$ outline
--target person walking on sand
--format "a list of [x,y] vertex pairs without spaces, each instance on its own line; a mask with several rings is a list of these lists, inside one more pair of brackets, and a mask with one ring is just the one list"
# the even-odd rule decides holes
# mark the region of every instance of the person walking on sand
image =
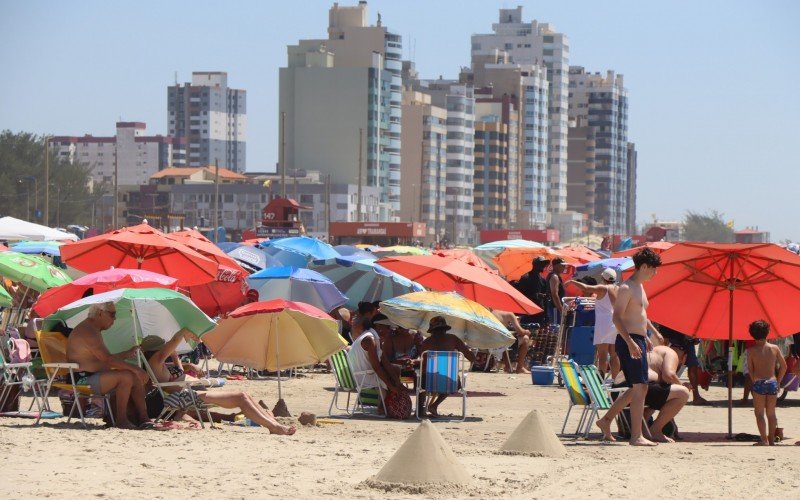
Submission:
[[775,445],[775,434],[777,425],[776,408],[779,381],[783,379],[786,372],[787,366],[778,346],[765,342],[770,330],[769,324],[762,320],[757,320],[749,325],[749,333],[756,343],[748,349],[748,368],[753,381],[752,392],[755,416],[760,435],[760,441],[755,445]]
[[646,312],[648,302],[643,284],[654,277],[661,262],[660,257],[651,248],[644,248],[633,256],[635,271],[632,276],[619,287],[613,311],[613,321],[619,333],[615,341],[615,348],[629,389],[618,398],[609,410],[596,424],[603,433],[603,440],[615,441],[610,431],[611,423],[616,415],[630,403],[631,423],[631,433],[630,444],[636,446],[653,446],[657,444],[645,438],[642,434],[642,424],[644,409],[644,402],[648,389],[648,367],[647,354],[653,347],[647,335],[649,324]]

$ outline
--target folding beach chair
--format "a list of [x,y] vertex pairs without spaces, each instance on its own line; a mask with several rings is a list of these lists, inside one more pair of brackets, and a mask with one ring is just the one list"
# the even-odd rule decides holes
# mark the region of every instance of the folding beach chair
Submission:
[[[75,370],[79,370],[79,364],[67,362],[66,352],[67,348],[67,338],[59,332],[45,332],[37,331],[37,340],[43,362],[43,366],[48,376],[46,387],[42,395],[46,399],[52,387],[59,389],[71,391],[74,397],[74,401],[68,416],[68,424],[77,408],[82,425],[87,428],[85,417],[80,400],[102,399],[112,424],[116,425],[110,402],[111,393],[103,395],[93,393],[90,385],[77,385],[75,375]],[[41,415],[36,422],[37,426],[41,418]]]
[[[461,422],[466,419],[467,400],[466,379],[467,373],[464,366],[464,357],[459,351],[426,351],[422,354],[416,394],[418,402],[420,393],[424,390],[427,394],[462,395],[462,411]],[[417,404],[416,415],[419,420],[419,408]]]
[[[586,425],[584,436],[588,438],[592,424],[596,418],[599,418],[599,411],[604,410],[606,411],[610,409],[613,403],[611,396],[611,392],[624,392],[627,388],[612,389],[604,384],[599,371],[595,365],[591,364],[589,365],[581,365],[579,369],[585,384],[587,388],[591,403],[589,415],[589,419]],[[627,426],[627,420],[623,412],[618,415]]]
[[[352,416],[360,407],[363,414],[370,414],[365,411],[366,406],[378,407],[383,403],[384,393],[380,386],[378,376],[369,370],[363,372],[361,377],[363,381],[361,387],[357,384],[346,351],[342,350],[334,354],[329,358],[335,378],[335,385],[334,394],[329,409],[330,416],[334,407],[338,410],[345,411],[347,415]],[[338,400],[340,393],[347,393],[347,400],[344,408],[338,407]],[[356,394],[354,405],[351,410],[350,403],[352,394]],[[370,377],[368,371],[374,376]]]
[[583,407],[576,431],[569,435],[579,436],[582,434],[587,414],[590,410],[592,405],[591,400],[584,388],[577,370],[572,361],[562,359],[559,363],[560,372],[569,396],[569,405],[562,428],[561,434],[565,435],[566,426],[573,406],[578,406]]

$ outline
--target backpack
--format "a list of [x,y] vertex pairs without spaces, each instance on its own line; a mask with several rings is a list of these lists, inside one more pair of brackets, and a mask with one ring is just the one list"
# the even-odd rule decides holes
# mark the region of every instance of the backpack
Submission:
[[9,338],[9,353],[10,363],[26,363],[31,361],[31,351],[29,343],[25,340],[17,338]]

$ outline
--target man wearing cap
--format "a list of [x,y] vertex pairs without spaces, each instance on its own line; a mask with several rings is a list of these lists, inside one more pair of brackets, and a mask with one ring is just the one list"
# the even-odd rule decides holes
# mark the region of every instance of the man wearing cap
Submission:
[[524,322],[529,323],[538,323],[543,326],[547,321],[547,317],[548,287],[546,279],[542,278],[542,273],[550,262],[541,256],[538,256],[532,260],[532,267],[531,271],[522,276],[515,286],[516,289],[541,308],[542,312],[536,315],[524,317]]
[[[446,332],[452,328],[447,323],[445,318],[441,316],[434,316],[429,322],[429,327],[427,331],[431,336],[422,342],[421,353],[428,351],[457,351],[462,353],[466,359],[472,363],[475,361],[475,356],[469,348],[461,339],[454,335]],[[431,402],[427,407],[427,413],[434,417],[438,417],[437,408],[448,396],[444,394],[433,394]],[[421,409],[420,414],[424,417],[425,413],[424,407],[425,395],[421,394],[418,404]]]
[[560,276],[564,273],[565,267],[565,261],[560,257],[556,257],[552,262],[552,270],[547,279],[549,294],[549,298],[552,304],[550,318],[552,324],[559,324],[564,307],[562,300],[565,295],[564,285]]
[[580,281],[572,280],[568,282],[576,286],[585,294],[592,294],[596,297],[595,310],[594,344],[596,349],[596,365],[604,376],[610,372],[613,379],[620,372],[620,365],[615,346],[617,332],[612,319],[613,309],[617,294],[616,273],[613,269],[605,268],[601,274],[602,284],[588,285]]

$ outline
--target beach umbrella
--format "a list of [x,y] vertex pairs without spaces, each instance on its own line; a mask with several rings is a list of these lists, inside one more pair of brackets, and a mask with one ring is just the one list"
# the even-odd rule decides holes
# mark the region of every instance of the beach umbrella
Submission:
[[377,263],[432,290],[443,291],[454,291],[469,299],[480,303],[489,308],[523,314],[539,314],[542,309],[497,275],[480,268],[452,258],[431,255],[427,256],[398,256],[379,259]]
[[42,292],[48,289],[66,284],[72,281],[64,271],[37,256],[31,255],[26,255],[12,251],[0,252],[0,276],[22,284],[27,288]]
[[376,263],[372,260],[358,260],[352,257],[340,257],[332,259],[311,261],[309,268],[327,277],[347,298],[346,307],[351,310],[357,310],[359,302],[365,301],[370,302],[385,300],[411,292],[425,290],[422,286]]
[[441,292],[426,291],[411,293],[381,302],[380,309],[392,322],[404,328],[417,330],[428,337],[427,329],[431,318],[435,316],[443,316],[452,329],[447,332],[457,336],[470,347],[480,349],[491,349],[507,347],[514,343],[514,337],[500,321],[483,305],[465,298],[455,292]]
[[283,299],[310,304],[324,311],[330,311],[343,305],[347,302],[347,298],[341,293],[330,279],[315,271],[303,268],[287,267],[276,267],[263,270],[250,276],[247,280],[250,289],[258,291],[260,302],[272,299]]
[[771,338],[788,336],[800,331],[800,319],[795,306],[800,302],[800,257],[774,244],[742,244],[680,243],[661,253],[662,265],[654,278],[644,285],[649,299],[648,318],[682,333],[704,339],[727,340],[729,347],[728,405],[729,409],[728,434],[732,436],[732,376],[733,340],[749,340],[748,325],[755,320],[763,319],[771,325]]
[[269,254],[263,249],[252,246],[242,245],[230,251],[227,255],[234,259],[249,272],[257,272],[263,269],[271,267],[281,267],[283,263]]
[[620,258],[613,258],[603,259],[577,266],[575,275],[577,279],[588,276],[595,277],[599,276],[606,268],[614,269],[620,277],[622,272],[630,270],[634,267],[633,260],[629,257],[622,257]]
[[91,289],[93,295],[123,288],[162,288],[175,289],[177,285],[177,279],[145,270],[113,268],[88,274],[69,283],[45,291],[33,306],[33,310],[41,317],[45,317],[53,313],[60,308],[80,299]]
[[60,256],[60,247],[64,242],[48,241],[22,241],[11,245],[11,250],[19,253],[28,254],[45,254],[54,257]]
[[430,255],[431,251],[425,248],[413,246],[395,245],[393,246],[377,248],[372,251],[382,257],[386,256],[401,255]]
[[62,258],[69,265],[87,273],[107,269],[111,267],[148,270],[176,278],[182,287],[206,283],[215,279],[219,264],[183,244],[167,238],[165,234],[147,224],[134,225],[73,243],[61,247]]
[[354,244],[353,246],[362,250],[373,251],[374,251],[380,248],[380,246],[378,245],[366,244],[361,243],[357,244]]
[[0,240],[9,241],[27,240],[38,241],[73,241],[78,240],[78,237],[72,233],[50,228],[42,225],[14,218],[9,216],[0,218]]
[[6,289],[2,286],[0,286],[0,307],[13,307],[13,300],[11,296]]
[[221,250],[227,254],[232,250],[239,247],[243,245],[243,243],[237,242],[230,242],[224,241],[226,242],[219,242],[214,244]]
[[[102,333],[103,340],[111,353],[119,353],[139,344],[142,338],[152,335],[158,336],[168,342],[179,329],[186,328],[198,336],[202,336],[214,326],[214,322],[206,315],[188,298],[177,291],[163,288],[144,288],[136,289],[124,288],[90,296],[67,305],[47,317],[44,322],[45,331],[51,330],[56,324],[61,323],[72,329],[88,317],[89,308],[93,305],[111,302],[115,304],[117,312],[113,325]],[[183,341],[179,347],[179,352],[187,352],[192,348]]]
[[185,230],[164,234],[167,238],[183,244],[196,251],[202,255],[216,262],[220,265],[225,266],[230,269],[237,270],[244,273],[238,262],[226,253],[219,247],[199,232],[194,230]]
[[670,248],[674,246],[674,243],[661,241],[659,242],[648,242],[643,245],[619,251],[612,253],[612,257],[631,257],[639,251],[645,248],[649,248],[659,254]]
[[4,252],[9,250],[8,247],[0,243],[0,252]]
[[[202,339],[218,361],[240,365],[253,369],[275,371],[318,363],[346,347],[347,343],[338,332],[338,323],[324,311],[308,304],[280,299],[248,304],[233,311]],[[282,399],[281,385],[279,376],[279,399]]]
[[484,261],[490,268],[497,269],[493,259],[500,253],[507,248],[530,248],[543,247],[544,245],[532,241],[517,239],[512,240],[503,240],[486,243],[473,248],[473,252]]
[[331,245],[315,238],[311,238],[306,236],[298,236],[279,239],[269,242],[268,246],[274,248],[299,254],[311,260],[327,259],[341,256]]
[[495,256],[493,261],[500,274],[510,281],[518,280],[532,269],[532,262],[534,258],[541,257],[550,261],[558,257],[562,257],[566,263],[576,263],[575,259],[569,256],[561,255],[558,251],[544,246],[540,247],[515,247],[507,248]]
[[555,250],[563,258],[571,258],[575,264],[585,264],[603,259],[605,257],[587,247],[580,245],[569,245]]
[[374,254],[370,251],[363,250],[353,246],[347,245],[340,245],[332,247],[342,256],[345,257],[351,257],[357,260],[377,260],[378,256]]
[[456,259],[483,269],[496,274],[497,273],[496,269],[490,266],[482,259],[469,249],[461,248],[455,248],[453,249],[445,249],[435,250],[432,254],[444,257],[450,257]]
[[247,290],[245,279],[247,272],[242,267],[237,265],[235,269],[220,265],[216,279],[207,283],[186,287],[186,292],[194,303],[206,314],[213,317],[232,311],[244,303]]

